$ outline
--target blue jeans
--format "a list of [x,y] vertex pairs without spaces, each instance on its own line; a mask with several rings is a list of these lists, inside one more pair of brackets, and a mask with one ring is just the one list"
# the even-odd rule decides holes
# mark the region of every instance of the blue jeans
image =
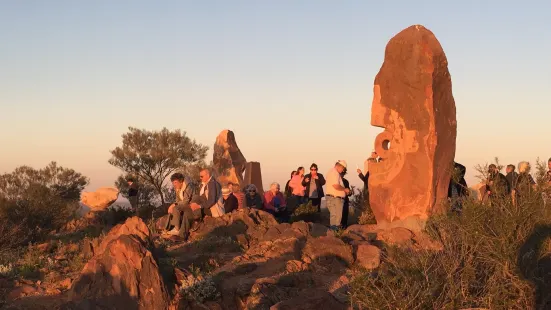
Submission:
[[343,208],[344,203],[344,199],[342,198],[326,196],[326,206],[330,213],[330,224],[331,228],[335,228],[340,226],[341,224]]

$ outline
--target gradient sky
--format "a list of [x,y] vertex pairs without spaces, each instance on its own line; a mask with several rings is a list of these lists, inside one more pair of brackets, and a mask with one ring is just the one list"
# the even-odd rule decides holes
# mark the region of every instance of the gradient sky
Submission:
[[[422,24],[434,32],[447,54],[457,108],[458,131],[456,160],[468,167],[467,182],[474,184],[474,164],[488,162],[498,155],[504,164],[550,158],[549,136],[551,109],[551,2],[543,1],[319,1],[135,1],[21,1],[1,1],[0,11],[0,172],[8,172],[21,165],[41,167],[53,160],[91,177],[90,190],[112,185],[120,171],[107,163],[111,149],[121,144],[121,136],[130,126],[152,130],[165,128],[186,130],[189,136],[210,147],[221,130],[228,128],[235,132],[238,145],[248,160],[261,162],[265,188],[273,181],[284,183],[293,168],[316,161],[324,174],[338,158],[346,159],[353,169],[369,155],[379,129],[369,126],[373,81],[383,61],[385,45],[392,36],[410,25]],[[351,173],[350,182],[358,186],[359,180]]]

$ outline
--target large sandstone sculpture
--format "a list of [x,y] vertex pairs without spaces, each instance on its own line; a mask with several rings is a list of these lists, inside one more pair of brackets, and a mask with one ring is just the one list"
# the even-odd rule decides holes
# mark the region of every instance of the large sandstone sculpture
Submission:
[[81,203],[88,207],[93,211],[102,211],[106,209],[118,199],[119,191],[117,188],[111,187],[103,187],[93,192],[83,192],[81,195]]
[[157,263],[149,249],[153,248],[149,229],[142,220],[137,217],[129,218],[125,223],[113,228],[100,244],[98,249],[94,249],[94,257],[86,264],[79,277],[74,282],[69,293],[70,304],[80,309],[167,309],[169,300]]
[[374,81],[374,96],[372,104],[371,125],[385,129],[375,139],[375,149],[380,157],[380,161],[370,161],[369,165],[370,177],[369,181],[370,203],[379,225],[402,226],[417,230],[423,227],[430,213],[441,211],[442,201],[446,199],[451,170],[455,154],[457,125],[456,120],[456,111],[447,59],[440,44],[432,32],[419,24],[403,30],[389,41],[386,48],[384,62]]
[[243,186],[243,173],[245,169],[246,160],[236,143],[235,136],[233,132],[229,130],[223,130],[218,136],[214,145],[213,162],[216,174],[217,174],[218,180],[221,184],[226,184],[229,182]]
[[261,170],[260,163],[258,162],[247,162],[245,171],[244,184],[254,184],[257,188],[260,194],[263,194],[263,187]]

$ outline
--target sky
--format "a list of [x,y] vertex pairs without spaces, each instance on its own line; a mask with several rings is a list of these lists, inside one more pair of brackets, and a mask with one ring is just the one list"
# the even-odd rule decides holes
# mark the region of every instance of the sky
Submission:
[[[91,178],[88,190],[111,185],[121,172],[108,164],[111,150],[122,144],[121,136],[131,126],[150,130],[181,129],[198,142],[212,147],[218,133],[226,128],[234,131],[238,145],[247,160],[261,162],[264,188],[274,181],[284,184],[293,169],[316,162],[323,173],[329,170],[337,159],[345,159],[353,170],[370,155],[376,135],[382,130],[369,125],[374,78],[381,66],[387,41],[409,25],[422,24],[435,33],[447,55],[457,110],[458,127],[456,161],[467,166],[467,183],[476,183],[474,165],[490,162],[497,156],[503,164],[549,158],[551,66],[551,1],[377,1],[369,0],[347,1],[224,1],[149,1],[133,0],[59,1],[22,0],[0,2],[0,174],[25,164],[39,169],[51,161],[78,171]],[[361,185],[360,181],[352,172],[348,177],[352,185]]]

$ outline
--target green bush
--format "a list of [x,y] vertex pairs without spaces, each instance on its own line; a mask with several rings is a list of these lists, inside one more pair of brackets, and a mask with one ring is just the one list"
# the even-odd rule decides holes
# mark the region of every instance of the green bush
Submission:
[[551,237],[551,215],[541,202],[541,193],[537,192],[533,195],[519,202],[515,207],[509,199],[494,202],[491,206],[469,200],[465,202],[462,214],[447,214],[432,218],[427,227],[427,233],[441,242],[443,246],[443,251],[423,251],[413,252],[409,249],[387,247],[385,261],[375,273],[363,272],[356,276],[351,285],[351,303],[355,308],[368,309],[455,309],[479,307],[493,309],[522,309],[545,308],[551,305],[549,300],[550,292],[545,284],[551,273],[550,266],[543,264],[549,261],[549,248],[546,257],[544,244],[547,238]]

